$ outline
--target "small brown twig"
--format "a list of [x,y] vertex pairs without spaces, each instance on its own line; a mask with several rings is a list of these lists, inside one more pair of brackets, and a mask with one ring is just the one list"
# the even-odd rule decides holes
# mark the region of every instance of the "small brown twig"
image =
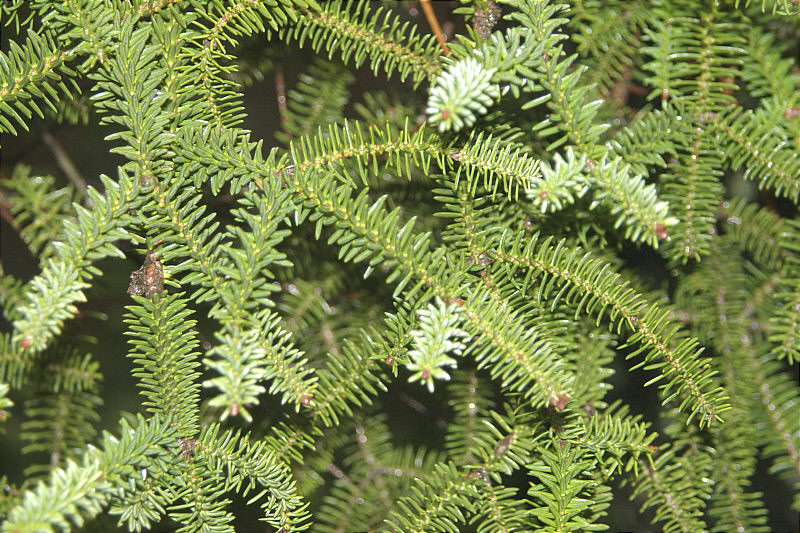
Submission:
[[48,132],[45,131],[42,135],[42,139],[54,156],[58,165],[76,189],[79,197],[83,197],[87,189],[87,184],[76,167],[75,167],[66,151],[58,140]]
[[285,89],[285,80],[282,69],[280,64],[276,64],[275,69],[275,84],[277,95],[277,99],[280,123],[283,125],[287,120],[287,105]]
[[2,192],[0,192],[0,216],[4,220],[13,228],[16,233],[20,233],[21,229],[15,222],[14,218],[10,212],[10,203]]
[[444,39],[444,34],[432,7],[430,4],[430,0],[420,0],[421,6],[424,14],[436,38],[440,45],[445,56],[449,54],[449,49]]

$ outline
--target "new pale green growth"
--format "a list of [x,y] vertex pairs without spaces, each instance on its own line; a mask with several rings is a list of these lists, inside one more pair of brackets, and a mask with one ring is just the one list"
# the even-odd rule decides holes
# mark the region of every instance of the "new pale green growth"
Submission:
[[499,99],[500,93],[498,86],[490,81],[496,69],[488,69],[472,57],[455,62],[437,78],[435,85],[430,90],[428,103],[426,111],[432,123],[437,124],[440,132],[451,131],[458,131],[473,125],[479,116],[485,114],[489,108]]
[[405,366],[413,373],[409,378],[409,382],[417,381],[426,386],[430,392],[434,393],[434,382],[438,380],[449,381],[450,375],[446,368],[456,368],[457,362],[452,356],[461,356],[466,346],[462,341],[470,335],[459,327],[464,318],[460,312],[460,308],[454,304],[447,306],[441,300],[437,298],[436,304],[429,303],[427,307],[418,311],[420,327],[411,332],[414,348],[408,351],[409,361]]

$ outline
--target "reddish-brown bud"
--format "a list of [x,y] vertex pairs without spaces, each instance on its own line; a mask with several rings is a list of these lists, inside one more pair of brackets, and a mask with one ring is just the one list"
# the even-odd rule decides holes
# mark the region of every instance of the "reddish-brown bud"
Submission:
[[563,410],[566,405],[570,399],[569,395],[562,393],[552,396],[550,399],[550,403],[559,411]]

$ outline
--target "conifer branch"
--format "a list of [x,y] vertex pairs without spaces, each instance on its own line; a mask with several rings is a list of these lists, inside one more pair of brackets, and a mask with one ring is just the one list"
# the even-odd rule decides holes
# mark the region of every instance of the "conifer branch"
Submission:
[[[65,64],[72,58],[72,50],[61,50],[45,36],[40,36],[30,30],[27,42],[21,46],[14,42],[8,54],[0,51],[0,131],[18,134],[11,119],[26,130],[28,121],[34,112],[43,118],[42,110],[32,98],[39,98],[49,107],[55,111],[54,103],[58,98],[58,90],[69,95],[70,91],[62,77],[73,76],[77,74]],[[73,84],[72,89],[77,89]]]
[[[10,221],[26,244],[31,253],[43,260],[53,256],[56,250],[54,245],[60,237],[60,231],[65,219],[73,218],[72,210],[73,190],[69,187],[55,189],[55,179],[51,176],[31,176],[31,167],[18,165],[12,175],[3,179],[0,183],[0,188],[8,191],[9,195],[0,193],[0,202],[7,203],[9,212]],[[39,214],[34,218],[34,211]]]
[[646,491],[647,495],[641,510],[655,508],[655,517],[663,526],[663,531],[688,533],[694,531],[709,531],[700,511],[703,506],[703,502],[694,491],[683,489],[691,483],[679,466],[689,459],[687,455],[679,456],[671,449],[663,446],[654,460],[648,457],[649,461],[640,458],[638,465],[637,484],[633,492],[634,498]]
[[[177,70],[185,77],[199,79],[205,95],[204,113],[208,115],[212,123],[222,128],[235,126],[241,123],[244,113],[240,95],[237,90],[237,84],[225,75],[235,71],[228,63],[230,55],[226,51],[236,45],[240,36],[246,36],[265,31],[265,24],[274,30],[278,30],[298,17],[296,10],[317,6],[313,0],[283,0],[272,2],[238,0],[230,5],[222,6],[214,2],[202,8],[196,22],[189,18],[184,24],[194,23],[198,28],[185,37],[191,54]],[[187,87],[180,92],[191,94],[192,90]]]
[[691,405],[692,416],[701,412],[699,424],[703,426],[720,419],[720,414],[727,407],[721,394],[722,389],[715,386],[708,360],[698,357],[702,351],[695,339],[684,339],[676,347],[670,347],[670,341],[678,327],[671,323],[668,313],[647,302],[605,264],[578,250],[563,248],[563,242],[553,247],[548,239],[539,244],[537,238],[526,240],[523,234],[505,232],[496,244],[496,248],[488,252],[492,258],[502,263],[512,276],[519,269],[524,275],[524,286],[528,286],[535,276],[543,276],[538,285],[538,299],[549,300],[550,291],[558,289],[555,302],[563,297],[570,302],[577,302],[577,312],[596,313],[599,321],[607,311],[611,329],[621,330],[625,326],[633,333],[628,340],[629,345],[642,344],[632,355],[644,354],[644,361],[637,366],[648,364],[648,369],[661,369],[662,375],[649,383],[669,377],[670,381],[661,387],[665,402],[677,396],[686,395],[681,402],[681,410]]
[[[696,272],[684,279],[685,286],[694,292],[704,286],[709,290],[698,297],[699,303],[713,310],[708,316],[712,320],[697,320],[694,327],[716,350],[718,356],[715,360],[726,391],[730,391],[732,402],[730,417],[743,423],[745,419],[749,418],[754,406],[750,400],[758,386],[752,373],[741,371],[748,366],[746,354],[751,351],[744,319],[745,278],[741,263],[735,260],[723,263],[719,259],[724,253],[733,258],[727,240],[717,237],[711,244],[712,248],[707,263]],[[758,494],[746,491],[749,481],[755,470],[755,464],[749,450],[755,445],[751,435],[737,435],[730,433],[732,426],[726,424],[712,430],[713,442],[717,451],[713,477],[722,481],[715,488],[710,501],[709,516],[718,519],[715,528],[729,529],[733,527],[741,527],[747,530],[762,530],[765,525],[765,510],[759,505]],[[685,296],[679,291],[677,300],[681,302]]]
[[[369,405],[380,390],[386,390],[386,386],[376,372],[376,359],[388,351],[406,353],[405,343],[392,346],[379,336],[375,341],[369,336],[365,335],[360,338],[345,342],[342,348],[343,358],[339,361],[333,361],[326,365],[324,371],[318,372],[319,382],[317,395],[311,404],[311,410],[315,418],[319,418],[325,425],[335,425],[340,423],[340,415],[349,416],[354,412],[350,404],[359,407]],[[392,355],[385,355],[387,361]]]
[[[796,490],[800,473],[800,439],[798,435],[800,423],[793,414],[791,407],[784,406],[782,401],[799,393],[797,385],[782,371],[782,367],[770,356],[760,356],[749,348],[745,353],[747,357],[747,368],[752,374],[755,386],[752,390],[758,390],[759,400],[757,419],[765,418],[768,422],[770,434],[764,455],[771,458],[773,463],[772,470],[791,481]],[[800,497],[795,493],[792,504],[793,509],[800,510]]]
[[690,152],[677,151],[664,178],[663,198],[670,202],[671,212],[679,222],[670,230],[670,239],[667,244],[668,252],[673,257],[684,263],[691,259],[697,260],[709,253],[711,240],[715,230],[715,212],[723,188],[719,180],[721,173],[714,164],[722,159],[722,155],[709,143],[701,125],[693,123],[687,117],[673,128],[684,128],[678,133],[692,139]]
[[80,525],[100,513],[117,490],[126,486],[128,478],[143,467],[147,467],[151,459],[167,459],[167,449],[175,441],[174,433],[164,421],[154,419],[148,422],[139,417],[136,429],[123,421],[119,439],[107,433],[103,436],[102,450],[91,447],[83,454],[80,463],[70,461],[64,469],[58,469],[51,474],[49,484],[41,483],[24,495],[21,503],[9,511],[7,519],[2,525],[3,532],[67,529]]
[[[297,85],[288,92],[288,100],[282,105],[286,108],[282,113],[282,129],[276,136],[279,141],[287,144],[291,139],[313,134],[320,126],[342,122],[342,107],[349,99],[349,92],[346,87],[354,82],[354,78],[350,72],[334,63],[317,59],[310,67],[307,74],[299,80]],[[279,107],[281,97],[279,93]]]
[[648,176],[650,167],[667,168],[669,157],[676,155],[676,145],[678,140],[674,133],[682,122],[683,118],[676,108],[653,109],[639,117],[617,133],[606,144],[610,152],[621,158],[630,165],[634,173]]
[[596,188],[596,204],[604,204],[616,218],[616,227],[626,225],[626,238],[656,246],[659,240],[667,237],[667,228],[675,223],[676,219],[667,216],[667,203],[658,201],[654,186],[645,184],[641,176],[630,175],[627,164],[610,155],[597,141],[609,125],[596,123],[595,118],[602,101],[586,102],[591,87],[579,83],[584,67],[571,68],[575,55],[562,60],[563,47],[559,42],[565,37],[555,31],[566,20],[554,18],[562,7],[519,1],[520,12],[511,17],[536,30],[537,38],[541,39],[543,48],[539,54],[532,57],[530,74],[551,96],[546,99],[538,99],[525,103],[524,108],[531,108],[546,102],[554,112],[534,127],[541,137],[561,131],[565,133],[549,144],[548,151],[570,142],[587,158],[587,170],[592,179],[590,183]]
[[467,522],[464,513],[455,502],[469,492],[473,484],[481,483],[480,481],[468,479],[456,469],[455,465],[450,464],[446,466],[438,465],[432,475],[433,479],[418,489],[416,494],[417,498],[398,501],[399,513],[394,515],[397,525],[398,531],[458,531],[458,525]]
[[597,462],[583,451],[566,443],[549,448],[542,447],[536,450],[538,458],[526,466],[533,480],[528,491],[533,507],[530,514],[542,529],[552,531],[590,530],[600,525],[588,521],[583,516],[594,503],[594,498],[588,497],[592,486],[595,482],[591,474]]
[[759,187],[772,190],[776,196],[787,198],[796,204],[800,202],[800,157],[794,149],[790,148],[780,134],[774,135],[775,129],[772,125],[763,121],[754,112],[738,109],[717,117],[714,124],[720,151],[726,155],[735,171],[746,166],[744,177],[757,182]]
[[[432,35],[418,36],[416,26],[409,30],[407,23],[401,25],[400,19],[381,7],[373,9],[368,1],[360,0],[352,8],[339,0],[326,2],[319,8],[300,9],[300,20],[293,31],[286,31],[283,35],[297,40],[301,47],[307,39],[316,52],[324,46],[330,55],[338,51],[346,65],[351,59],[356,69],[369,58],[371,71],[377,73],[383,63],[383,71],[388,75],[398,70],[402,81],[410,76],[416,86],[424,80],[434,78],[439,71],[438,50]],[[385,32],[375,28],[385,28]]]
[[791,71],[793,63],[790,58],[782,58],[781,54],[783,46],[769,35],[764,34],[752,29],[747,36],[747,52],[743,57],[743,62],[741,76],[747,85],[748,90],[754,97],[775,97],[779,102],[790,103],[800,82],[800,75]]
[[75,303],[85,301],[84,289],[89,286],[87,282],[100,272],[91,264],[105,257],[123,255],[112,243],[128,236],[121,223],[123,213],[137,203],[138,185],[122,173],[119,183],[103,177],[106,195],[102,195],[93,188],[88,189],[87,194],[94,206],[92,212],[76,205],[77,220],[65,220],[63,231],[67,239],[56,246],[57,256],[44,263],[42,273],[32,280],[26,293],[25,301],[18,310],[19,318],[14,321],[14,340],[23,350],[42,351],[61,329],[65,321],[73,316],[77,310]]
[[[182,283],[196,283],[203,287],[194,294],[198,300],[219,299],[211,314],[222,321],[226,330],[219,338],[221,345],[217,347],[214,358],[206,359],[206,364],[220,373],[221,377],[207,381],[206,385],[220,389],[221,394],[212,401],[214,405],[227,408],[223,416],[242,414],[246,418],[250,417],[246,406],[258,404],[258,398],[266,389],[259,383],[273,377],[271,392],[282,394],[296,406],[313,396],[314,380],[309,370],[303,370],[303,354],[290,346],[288,334],[280,328],[274,315],[267,310],[253,313],[252,295],[261,294],[265,298],[269,293],[263,282],[256,281],[269,263],[283,261],[282,255],[273,253],[274,247],[281,239],[281,232],[274,231],[292,205],[273,196],[268,202],[249,193],[243,200],[243,206],[258,209],[258,216],[244,207],[233,212],[236,216],[249,224],[260,245],[253,247],[249,237],[242,239],[244,251],[222,244],[223,234],[211,236],[216,223],[211,222],[213,216],[203,216],[203,209],[194,209],[199,199],[178,182],[165,191],[154,190],[170,229],[176,232],[185,256],[193,257],[200,270],[185,275]],[[251,262],[245,257],[259,257],[259,261]],[[220,276],[219,271],[227,272],[227,280]]]
[[[458,525],[467,523],[468,515],[475,513],[469,522],[483,524],[477,527],[491,528],[494,521],[501,517],[486,515],[491,503],[481,498],[493,492],[486,487],[500,482],[502,474],[510,475],[530,460],[532,444],[530,440],[531,428],[523,424],[516,424],[516,418],[513,414],[504,416],[492,411],[493,421],[488,421],[475,450],[478,460],[477,464],[468,465],[470,470],[466,474],[451,462],[437,464],[433,472],[417,482],[412,493],[398,502],[396,511],[392,513],[392,526],[404,531],[425,531],[429,530],[448,531],[458,530]],[[527,510],[511,507],[502,521],[517,523],[528,520]],[[481,520],[482,515],[487,517]]]
[[[716,519],[714,528],[727,530],[739,528],[749,531],[768,531],[766,524],[767,513],[760,501],[761,493],[745,490],[754,471],[755,464],[749,450],[753,442],[748,442],[739,435],[728,433],[728,427],[724,427],[715,436],[714,443],[717,453],[715,458],[716,466],[716,478],[721,480],[712,496],[712,505],[708,515]],[[742,414],[733,409],[729,417],[734,420]]]
[[[35,454],[47,460],[33,464],[26,469],[26,477],[34,478],[64,465],[66,461],[76,459],[79,453],[96,435],[95,427],[100,419],[97,409],[102,403],[99,393],[99,385],[102,378],[98,371],[98,365],[89,354],[81,354],[75,347],[65,350],[51,350],[38,360],[30,370],[40,384],[33,397],[27,399],[24,405],[26,418],[22,424],[21,438],[25,443],[22,449],[24,454]],[[53,415],[57,418],[53,424]]]
[[[4,238],[0,299],[12,332],[0,332],[0,433],[22,427],[24,474],[0,478],[0,531],[151,529],[172,521],[183,531],[231,531],[254,503],[271,529],[490,531],[661,528],[666,531],[785,529],[785,515],[764,510],[781,486],[800,510],[800,423],[794,413],[800,392],[785,370],[800,358],[800,227],[797,223],[800,115],[792,0],[732,4],[685,1],[480,0],[450,11],[468,26],[449,41],[447,58],[416,13],[386,3],[301,0],[138,0],[128,5],[97,0],[0,2],[5,41],[0,59],[0,130],[19,136],[8,153],[20,155],[0,187],[4,228],[17,233],[41,270],[29,280]],[[38,158],[42,130],[62,138],[93,121],[107,128],[108,152],[126,158],[113,179],[102,176],[77,206],[74,187]],[[120,435],[101,432],[100,370],[110,362],[116,319],[127,304],[127,358],[143,395],[142,413],[122,416]],[[660,381],[660,406],[609,400],[616,355],[622,353]],[[274,79],[276,64],[286,68],[280,122],[258,121],[248,108],[260,81]],[[619,522],[618,477],[632,484],[654,524]],[[144,255],[125,296],[125,276],[109,257]],[[765,461],[778,482],[752,489],[756,460]],[[420,91],[399,95],[388,86],[394,73]],[[86,353],[87,327],[102,341],[97,361]],[[741,175],[764,190],[757,198],[742,191]],[[663,435],[633,413],[648,408]],[[91,166],[75,157],[77,170],[92,184]],[[94,328],[99,311],[108,312],[110,327]],[[112,393],[128,396],[115,380]]]
[[[395,290],[396,295],[413,279],[416,283],[410,291],[405,291],[405,298],[410,298],[424,286],[428,287],[421,296],[434,295],[445,301],[461,299],[460,276],[449,274],[442,268],[444,256],[442,249],[427,253],[428,235],[415,235],[412,230],[413,219],[400,227],[397,210],[386,212],[379,201],[367,206],[365,190],[354,201],[341,193],[349,190],[349,185],[336,187],[330,178],[321,179],[315,175],[323,162],[318,159],[312,162],[297,154],[292,183],[296,194],[305,202],[309,202],[326,215],[327,220],[320,216],[317,223],[337,224],[340,229],[348,229],[352,237],[340,231],[334,238],[343,245],[341,253],[345,260],[363,261],[369,258],[372,265],[377,258],[395,271],[387,280],[401,279]],[[464,302],[464,309],[469,323],[493,345],[498,346],[508,357],[501,367],[511,364],[515,369],[511,372],[504,372],[504,384],[520,388],[527,384],[536,384],[541,399],[562,407],[569,396],[564,388],[565,378],[559,375],[556,363],[547,361],[546,351],[539,351],[546,345],[538,340],[535,331],[523,336],[522,343],[518,340],[523,331],[508,330],[517,323],[513,314],[502,308],[496,308],[487,314],[486,305],[490,300],[477,291],[474,296]],[[493,351],[484,349],[480,352],[491,356],[484,364],[499,364]],[[537,354],[535,358],[529,360],[526,354]],[[531,394],[531,390],[526,388],[526,394]]]
[[[331,147],[338,150],[326,150],[318,144],[314,146],[307,141],[301,141],[301,151],[295,151],[293,170],[289,176],[284,175],[301,203],[313,205],[323,215],[315,218],[318,233],[324,225],[336,224],[339,230],[331,240],[342,244],[340,255],[347,261],[369,259],[373,265],[378,257],[385,256],[380,261],[395,270],[388,280],[401,279],[395,290],[396,295],[414,278],[416,283],[404,298],[411,299],[422,286],[428,287],[420,298],[436,295],[444,300],[461,299],[458,278],[445,273],[442,267],[443,251],[426,252],[428,236],[413,234],[411,221],[400,227],[397,211],[386,212],[379,201],[368,206],[364,190],[356,199],[349,199],[350,184],[336,185],[331,175],[321,178],[318,173],[332,163],[347,158],[369,158],[375,161],[374,155],[401,146],[417,157],[436,147],[416,140],[423,134],[418,130],[414,138],[396,143],[359,146],[346,138],[340,142],[336,130],[332,130]],[[498,374],[508,364],[519,367],[504,378],[506,384],[533,393],[524,386],[532,382],[539,384],[540,399],[562,407],[569,397],[564,387],[565,380],[556,369],[557,363],[547,361],[546,343],[538,339],[534,331],[524,335],[524,344],[513,338],[523,332],[504,331],[515,322],[511,314],[501,314],[499,309],[486,317],[481,296],[465,302],[468,319],[474,328],[494,344],[499,344],[510,357],[502,363],[493,357],[484,363],[494,365]],[[274,173],[235,154],[228,153],[230,165],[240,168],[249,166],[267,181]],[[538,354],[532,359],[523,356],[530,353]],[[489,349],[480,353],[493,354]],[[397,166],[402,168],[398,155]]]
[[760,208],[756,205],[747,203],[741,199],[734,199],[724,202],[719,206],[718,216],[723,223],[722,227],[725,233],[742,251],[748,253],[764,270],[773,271],[778,269],[784,262],[791,245],[787,238],[791,235],[792,231],[785,228],[786,221],[767,208]]
[[481,429],[478,421],[486,415],[492,402],[488,399],[488,388],[484,382],[480,381],[475,370],[456,370],[452,381],[447,388],[450,392],[455,413],[455,419],[459,422],[453,425],[446,437],[446,448],[450,457],[458,464],[471,464],[475,461],[474,457],[477,438],[477,434]]
[[597,83],[604,99],[610,98],[624,104],[627,97],[626,93],[614,94],[631,82],[625,78],[630,75],[633,59],[641,46],[641,34],[650,19],[652,7],[646,2],[613,1],[601,3],[582,1],[574,2],[570,8],[572,17],[569,26],[580,53],[588,67],[587,74],[589,84]]
[[143,403],[151,413],[171,420],[181,435],[192,437],[196,431],[199,396],[199,387],[196,381],[199,376],[195,369],[200,364],[196,363],[198,342],[191,333],[196,321],[187,318],[192,315],[181,295],[157,295],[152,300],[140,296],[136,298],[138,305],[127,306],[129,313],[126,320],[130,328],[129,335],[133,350],[128,354],[140,367],[133,374],[141,380],[139,384],[148,400]]
[[488,69],[473,58],[466,58],[452,64],[438,77],[436,83],[431,89],[426,112],[432,122],[438,123],[438,127],[441,132],[450,130],[459,131],[474,124],[478,116],[486,114],[489,108],[500,97],[499,88],[491,81],[496,69]]
[[[219,426],[213,425],[203,430],[197,440],[196,459],[211,472],[221,473],[227,477],[227,485],[235,487],[245,498],[252,493],[250,501],[263,500],[264,520],[273,527],[288,530],[304,531],[307,527],[308,514],[305,509],[307,505],[296,493],[293,480],[287,474],[285,464],[277,460],[264,441],[250,442],[247,437],[230,431],[219,434]],[[214,491],[219,492],[219,485],[215,484]]]

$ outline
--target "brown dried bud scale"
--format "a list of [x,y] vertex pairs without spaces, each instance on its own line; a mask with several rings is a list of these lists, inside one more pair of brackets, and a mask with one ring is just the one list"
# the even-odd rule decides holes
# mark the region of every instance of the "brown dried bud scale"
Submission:
[[150,299],[154,294],[163,292],[164,288],[163,279],[164,277],[162,264],[151,249],[147,251],[143,265],[130,275],[130,283],[126,293],[130,294],[143,296]]
[[488,0],[486,9],[475,9],[472,19],[472,26],[481,39],[485,40],[489,39],[492,30],[499,20],[502,12],[500,7],[492,0]]

